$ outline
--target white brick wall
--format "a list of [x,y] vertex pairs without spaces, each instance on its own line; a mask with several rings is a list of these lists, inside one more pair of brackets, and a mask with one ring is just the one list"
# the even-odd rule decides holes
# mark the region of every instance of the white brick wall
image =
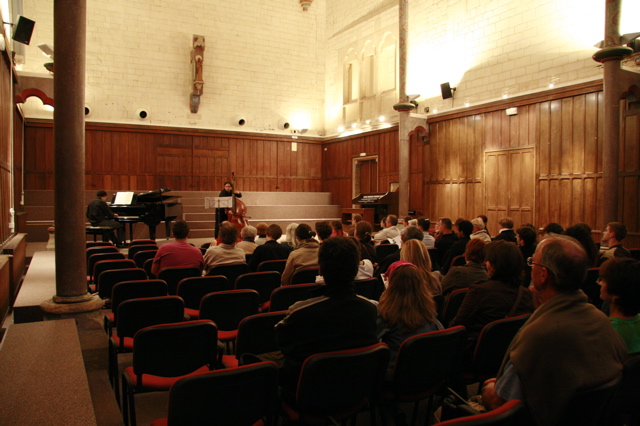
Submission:
[[[351,49],[360,58],[368,42],[378,49],[386,36],[398,37],[398,0],[315,0],[308,12],[303,13],[298,0],[210,0],[192,1],[146,0],[88,0],[87,69],[86,99],[93,109],[91,120],[142,123],[133,115],[141,106],[149,110],[150,118],[143,123],[239,130],[231,120],[241,114],[248,122],[241,130],[277,132],[278,119],[301,117],[310,121],[310,135],[324,129],[331,136],[342,123],[342,85],[343,61]],[[510,96],[546,90],[550,83],[562,86],[601,78],[602,73],[591,57],[596,50],[592,45],[604,37],[604,0],[410,0],[408,93],[421,93],[420,107],[440,112],[464,107],[465,102],[476,105]],[[25,71],[42,72],[45,60],[35,45],[52,42],[52,0],[24,0],[24,14],[37,22],[31,46],[27,48]],[[204,93],[198,115],[189,113],[191,34],[204,34],[207,43],[204,65]],[[441,100],[439,85],[446,81],[457,87],[454,100]]]
[[[164,1],[158,0],[87,0],[87,20],[86,103],[92,106],[91,120],[128,123],[143,123],[134,114],[140,107],[149,110],[149,117],[144,123],[160,125],[183,126],[240,130],[231,124],[236,115],[244,115],[248,123],[241,129],[249,131],[277,130],[278,119],[285,118],[295,124],[296,117],[308,120],[311,134],[323,128],[325,39],[324,30],[324,1],[318,1],[305,13],[297,0]],[[25,0],[24,14],[37,21],[31,45],[27,49],[24,72],[46,72],[42,66],[46,59],[36,46],[41,43],[53,44],[52,0]],[[189,108],[191,73],[190,55],[192,34],[203,34],[207,40],[204,61],[204,92],[198,114],[191,114]]]

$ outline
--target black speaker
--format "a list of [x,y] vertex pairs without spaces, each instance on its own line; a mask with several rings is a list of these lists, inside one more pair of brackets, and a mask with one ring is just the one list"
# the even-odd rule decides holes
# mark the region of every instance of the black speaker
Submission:
[[16,41],[24,44],[29,45],[34,28],[36,22],[22,16],[19,16],[18,22],[16,26],[14,34],[12,38]]
[[453,96],[453,91],[451,87],[450,86],[449,82],[448,82],[440,84],[442,97],[444,99],[452,98]]

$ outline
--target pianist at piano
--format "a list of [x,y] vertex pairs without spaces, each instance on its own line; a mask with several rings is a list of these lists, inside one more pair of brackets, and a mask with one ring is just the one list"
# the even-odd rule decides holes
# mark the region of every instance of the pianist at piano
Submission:
[[123,224],[116,220],[118,215],[112,211],[106,202],[106,198],[107,194],[105,190],[99,190],[96,194],[96,199],[92,200],[88,205],[86,215],[92,226],[105,226],[113,228],[117,233],[117,238],[114,232],[111,232],[111,239],[114,244],[119,247],[123,247],[125,244],[125,232]]

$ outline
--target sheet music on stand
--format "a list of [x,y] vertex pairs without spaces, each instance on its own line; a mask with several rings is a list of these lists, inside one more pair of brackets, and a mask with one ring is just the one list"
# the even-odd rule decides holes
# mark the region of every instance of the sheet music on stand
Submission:
[[131,205],[134,201],[135,192],[129,191],[127,192],[117,192],[114,197],[113,204],[122,205]]
[[232,197],[205,197],[205,209],[220,208],[233,208],[233,202]]

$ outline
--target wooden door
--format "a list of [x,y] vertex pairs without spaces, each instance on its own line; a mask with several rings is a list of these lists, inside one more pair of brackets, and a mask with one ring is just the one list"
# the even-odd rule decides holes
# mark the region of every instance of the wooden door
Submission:
[[503,217],[507,216],[513,219],[516,228],[525,223],[534,223],[535,189],[535,160],[534,151],[532,147],[522,149],[490,151],[485,152],[485,210],[489,220],[488,228],[491,235],[496,235],[499,229],[498,220]]

